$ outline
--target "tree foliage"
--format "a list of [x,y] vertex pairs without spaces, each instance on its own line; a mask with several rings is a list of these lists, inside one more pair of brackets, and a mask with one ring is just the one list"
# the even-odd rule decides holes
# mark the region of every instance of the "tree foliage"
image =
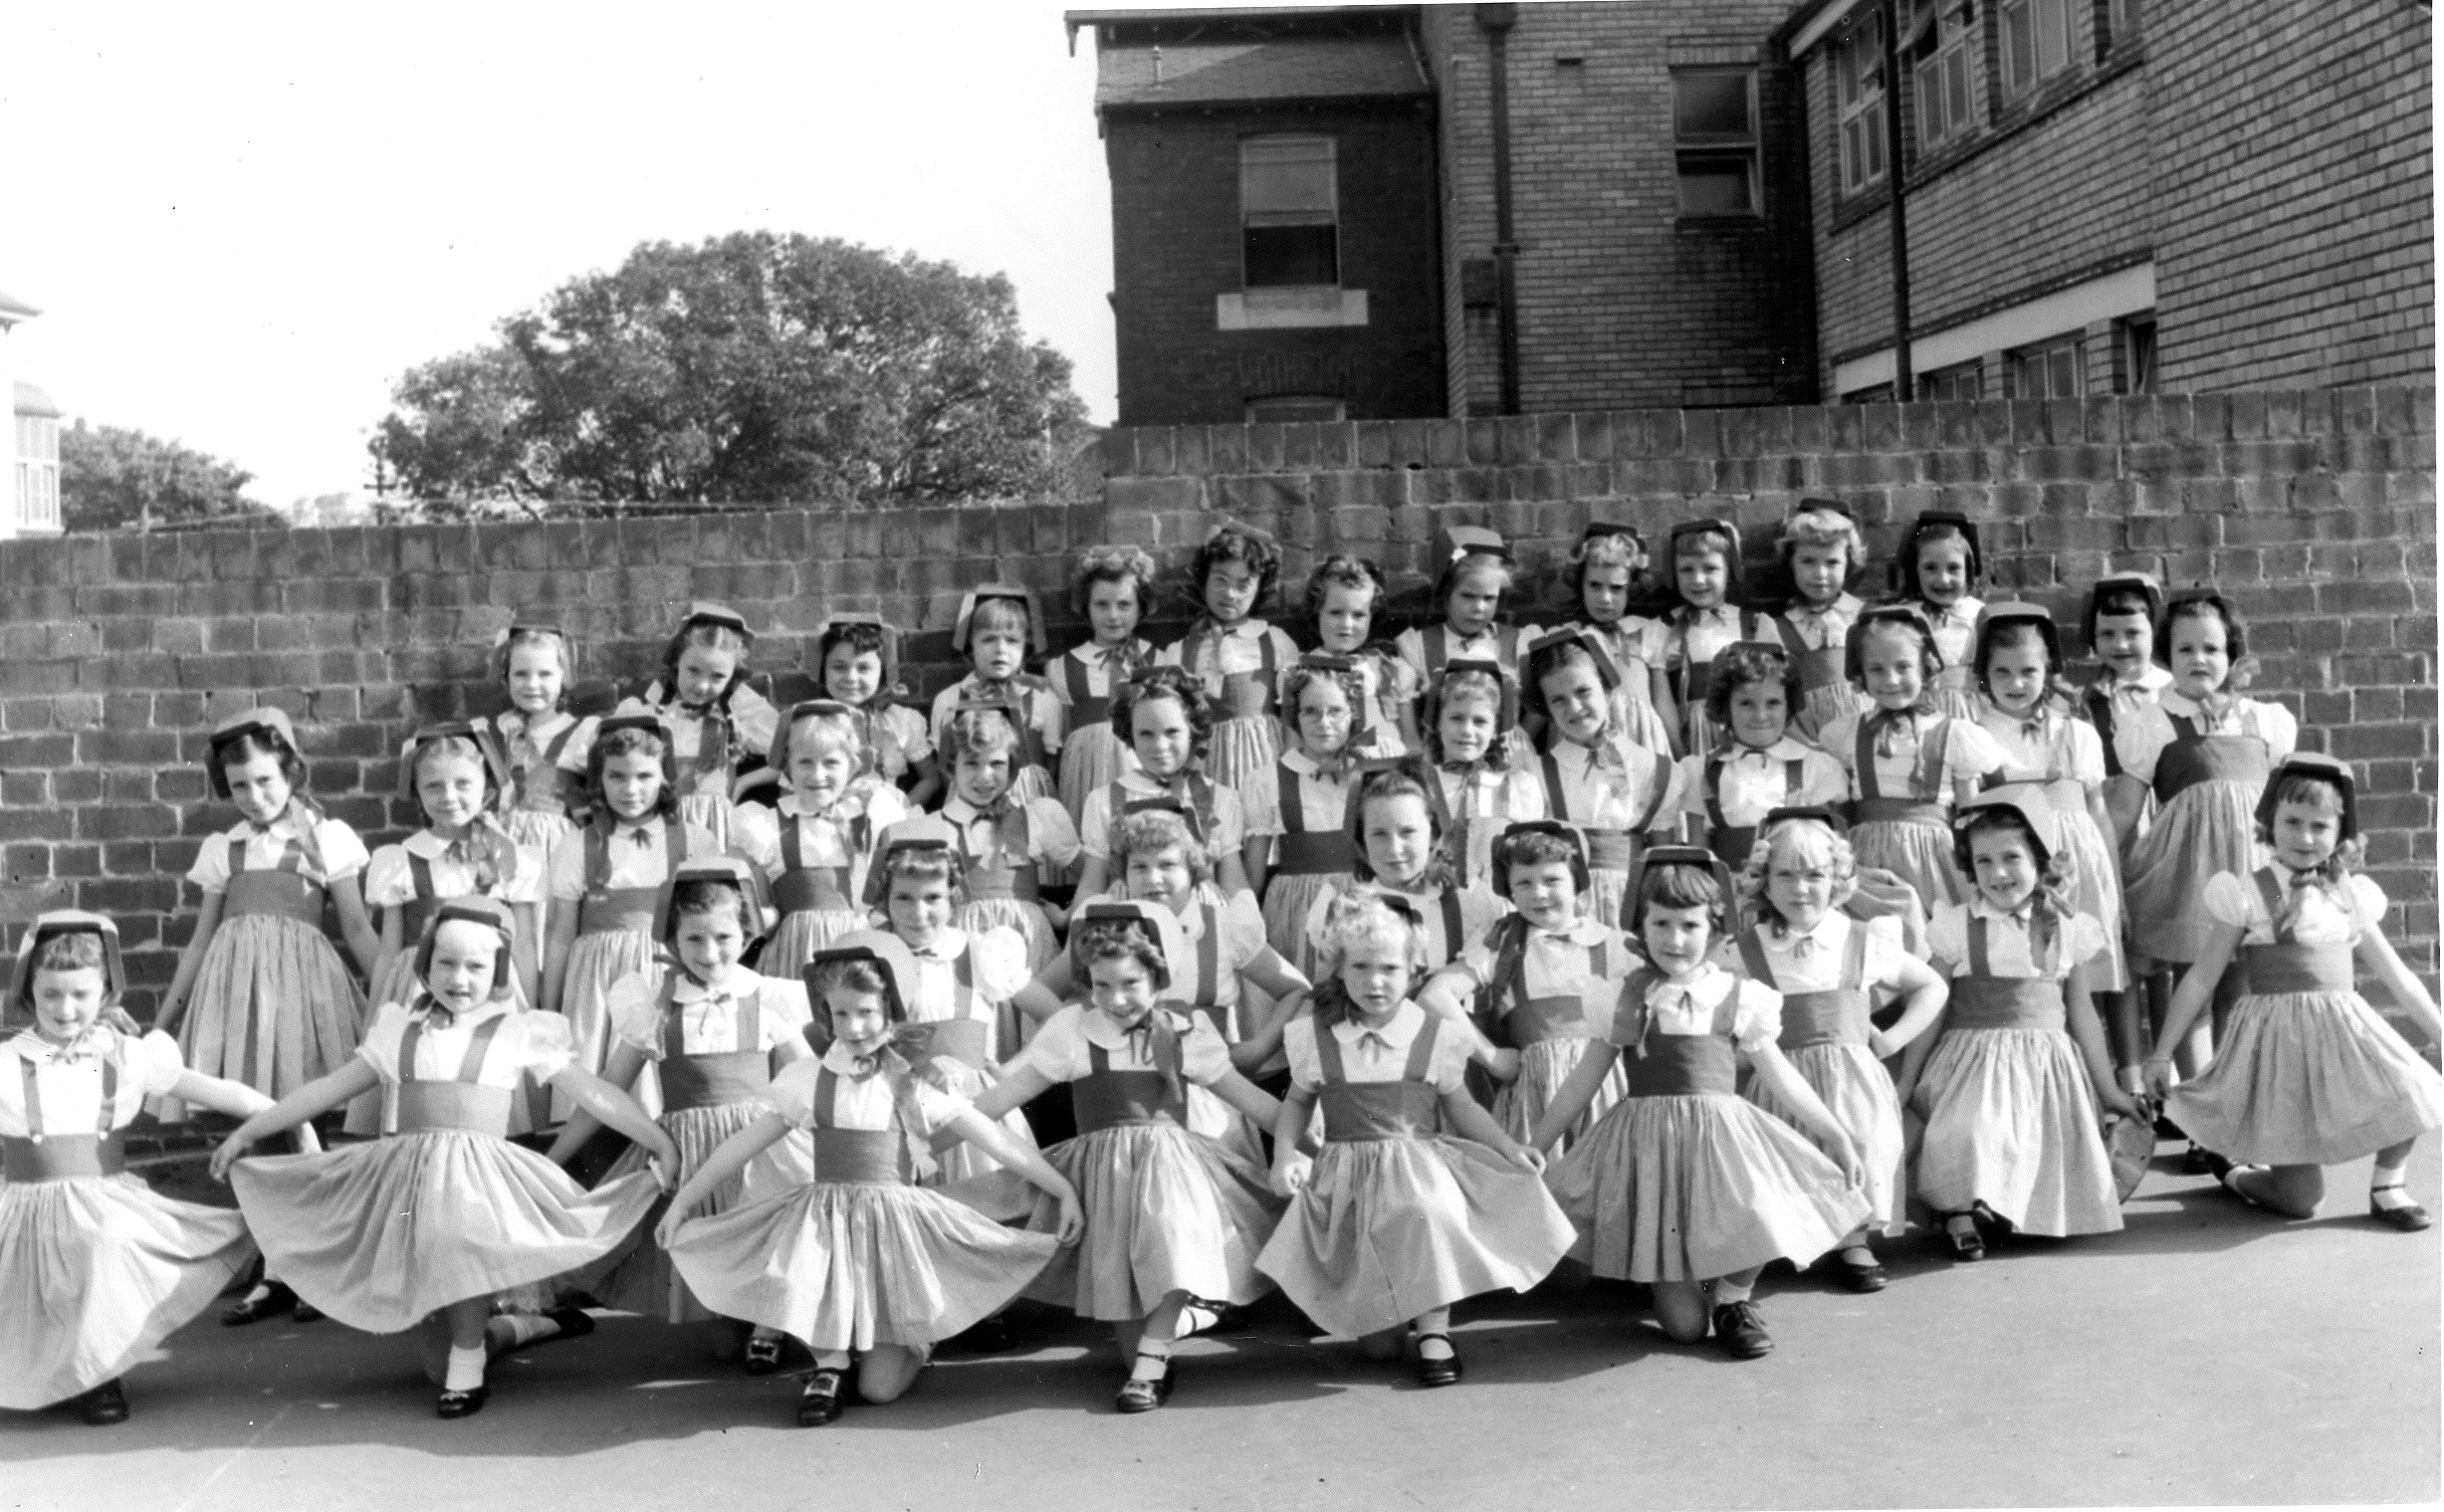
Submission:
[[571,279],[533,310],[500,323],[498,343],[431,361],[404,374],[369,446],[384,473],[433,513],[463,513],[506,503],[538,513],[617,503],[759,503],[950,498],[1040,492],[1063,486],[1069,437],[1083,419],[1065,356],[1022,335],[1009,282],[828,238],[740,232],[695,246],[640,245],[617,270]]
[[68,532],[138,529],[261,512],[264,507],[243,493],[253,475],[242,468],[179,443],[130,428],[106,425],[90,426],[80,418],[60,436],[60,479],[62,526]]

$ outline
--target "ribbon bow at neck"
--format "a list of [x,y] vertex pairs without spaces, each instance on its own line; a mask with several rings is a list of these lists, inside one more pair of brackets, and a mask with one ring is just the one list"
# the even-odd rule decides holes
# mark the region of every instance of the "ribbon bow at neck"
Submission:
[[696,772],[700,778],[729,772],[733,727],[728,708],[721,701],[715,700],[699,705],[680,704],[682,712],[702,722],[696,758]]
[[1916,731],[1914,710],[1880,710],[1869,717],[1868,728],[1874,734],[1876,755],[1881,757],[1889,757],[1898,754],[1897,731],[1906,727],[1914,741]]
[[1768,749],[1738,744],[1731,755],[1731,761],[1735,763],[1753,758],[1758,766],[1769,770],[1774,762]]
[[1134,674],[1138,664],[1137,642],[1132,640],[1108,647],[1098,646],[1089,648],[1093,654],[1093,664],[1103,669],[1111,679],[1125,680]]
[[493,847],[488,843],[479,843],[479,827],[471,825],[466,833],[445,844],[442,858],[473,873],[477,892],[488,892],[498,883],[500,877]]
[[651,825],[639,825],[622,831],[638,847],[648,847],[654,842],[654,831]]

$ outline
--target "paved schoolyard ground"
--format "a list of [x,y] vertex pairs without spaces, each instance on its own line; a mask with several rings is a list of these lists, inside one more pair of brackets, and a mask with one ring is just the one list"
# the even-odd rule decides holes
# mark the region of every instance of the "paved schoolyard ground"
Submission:
[[[1502,1299],[1462,1310],[1463,1386],[1434,1393],[1269,1314],[1248,1334],[1188,1345],[1173,1404],[1152,1416],[1123,1418],[1109,1408],[1120,1367],[1101,1331],[1059,1320],[1017,1354],[943,1360],[907,1400],[810,1431],[792,1426],[793,1382],[748,1379],[713,1358],[713,1334],[608,1315],[591,1339],[539,1349],[495,1366],[492,1404],[465,1423],[441,1423],[404,1343],[324,1324],[188,1328],[130,1378],[131,1423],[99,1430],[64,1412],[0,1415],[0,1507],[256,1512],[665,1507],[1088,1509],[1425,1507],[1847,1507],[2433,1501],[2439,1497],[2439,1231],[2404,1238],[2362,1217],[2365,1163],[2336,1172],[2325,1218],[2288,1225],[2249,1211],[2163,1161],[2127,1210],[2128,1232],[2086,1242],[2004,1241],[1982,1264],[1952,1267],[1912,1240],[1891,1244],[1892,1288],[1861,1298],[1806,1277],[1769,1276],[1762,1304],[1779,1348],[1754,1364],[1676,1346],[1601,1291]],[[2414,1194],[2443,1213],[2432,1146],[2412,1164]]]

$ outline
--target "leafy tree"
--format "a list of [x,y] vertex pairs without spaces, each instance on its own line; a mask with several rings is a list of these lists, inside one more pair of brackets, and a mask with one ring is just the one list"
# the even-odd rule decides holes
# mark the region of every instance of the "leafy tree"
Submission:
[[697,245],[643,244],[615,271],[574,278],[533,310],[501,322],[499,343],[432,361],[403,375],[370,445],[379,468],[432,513],[453,514],[506,505],[535,512],[633,502],[708,503],[914,499],[1051,492],[1062,487],[1083,407],[1069,387],[1070,362],[1044,343],[1025,340],[1008,281],[834,240],[759,232],[734,234]]
[[104,425],[91,427],[80,417],[60,438],[62,524],[70,532],[127,529],[148,530],[156,526],[261,512],[264,507],[243,493],[253,474],[228,462],[137,429]]

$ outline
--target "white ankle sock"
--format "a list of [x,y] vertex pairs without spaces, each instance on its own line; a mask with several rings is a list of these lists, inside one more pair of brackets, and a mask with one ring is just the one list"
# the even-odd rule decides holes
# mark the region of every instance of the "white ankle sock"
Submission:
[[487,1357],[487,1350],[480,1344],[471,1348],[462,1349],[454,1346],[449,1349],[443,1390],[451,1392],[468,1392],[484,1386]]
[[816,1369],[846,1371],[851,1363],[851,1354],[846,1351],[818,1353],[815,1358]]
[[1167,1369],[1172,1355],[1172,1341],[1141,1340],[1132,1371],[1132,1379],[1151,1381],[1159,1380]]

